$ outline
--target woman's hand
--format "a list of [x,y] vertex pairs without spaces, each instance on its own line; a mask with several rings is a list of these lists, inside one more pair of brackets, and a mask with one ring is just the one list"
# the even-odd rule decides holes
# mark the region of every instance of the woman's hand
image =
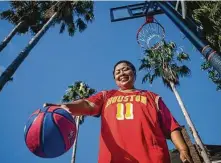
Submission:
[[171,135],[171,139],[178,150],[180,154],[180,158],[183,163],[192,163],[191,157],[190,157],[188,148],[183,138],[183,136],[182,136],[180,131],[178,130],[176,130],[172,132]]
[[67,111],[71,114],[75,116],[90,115],[95,115],[99,114],[99,109],[100,111],[99,107],[97,110],[94,105],[92,105],[87,101],[83,99],[78,99],[80,100],[73,101],[69,103],[56,104],[50,103],[45,103],[44,102],[43,107],[46,107],[53,106],[62,108]]
[[192,161],[188,151],[186,150],[182,150],[178,151],[180,152],[180,158],[183,163],[192,163]]
[[45,103],[44,102],[43,107],[55,106],[60,107],[70,113],[71,113],[68,107],[64,104],[55,104],[49,103]]
[[45,103],[44,102],[43,107],[54,106],[61,106],[61,104],[55,104],[49,103]]

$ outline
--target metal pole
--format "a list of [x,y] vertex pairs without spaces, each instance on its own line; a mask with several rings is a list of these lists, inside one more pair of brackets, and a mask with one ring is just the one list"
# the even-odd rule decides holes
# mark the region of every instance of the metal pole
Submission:
[[195,30],[189,28],[188,25],[188,23],[184,20],[186,19],[182,19],[181,15],[178,14],[168,3],[168,2],[157,1],[157,3],[159,6],[165,13],[176,25],[185,35],[192,43],[203,55],[220,75],[221,77],[221,55],[211,48],[209,44],[204,40],[203,40],[198,36],[197,31],[193,31]]

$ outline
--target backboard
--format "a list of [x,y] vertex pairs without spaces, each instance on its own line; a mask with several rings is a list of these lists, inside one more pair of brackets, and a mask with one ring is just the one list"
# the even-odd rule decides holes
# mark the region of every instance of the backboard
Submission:
[[125,20],[137,18],[147,16],[151,16],[159,14],[163,14],[163,11],[157,6],[156,2],[152,1],[145,1],[147,2],[138,3],[130,5],[123,6],[114,8],[111,8],[110,11],[111,22],[113,22]]
[[[155,1],[145,1],[145,2],[134,4],[124,6],[113,8],[110,9],[111,22],[121,21],[124,20],[137,18],[146,16],[146,15],[150,16],[159,14],[163,14],[163,12],[157,5]],[[185,0],[175,0],[169,2],[172,7],[176,10],[178,14],[182,15],[182,18],[185,19],[186,17],[186,4]]]
[[[111,22],[123,21],[126,20],[131,19],[148,16],[152,16],[160,14],[164,14],[164,13],[160,8],[157,3],[157,1],[152,1],[148,0],[150,1],[145,1],[141,3],[137,3],[129,5],[122,6],[113,8],[110,9],[110,14]],[[186,11],[187,10],[186,3],[188,3],[184,0],[174,0],[172,1],[167,1],[169,5],[173,8],[178,15],[182,16],[184,22],[185,21],[186,21],[189,28],[196,31],[200,38],[202,37],[202,30],[200,26],[199,28],[199,24],[196,24],[191,17],[188,17]]]

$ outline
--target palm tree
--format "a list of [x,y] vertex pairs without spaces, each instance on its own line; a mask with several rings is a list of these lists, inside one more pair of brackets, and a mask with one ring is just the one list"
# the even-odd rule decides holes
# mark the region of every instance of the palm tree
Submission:
[[221,91],[221,76],[211,65],[208,61],[204,61],[201,65],[201,69],[205,71],[207,70],[208,72],[209,80],[210,78],[213,82],[214,83],[216,84],[216,89],[217,91]]
[[41,3],[43,2],[29,1],[10,1],[10,8],[0,13],[0,19],[7,20],[15,26],[5,39],[1,42],[0,47],[0,52],[4,49],[11,40],[17,33],[20,34],[24,34],[30,31],[33,34],[35,34],[40,30],[44,23],[41,18],[42,10],[48,9],[46,8],[49,7],[50,2]]
[[[189,1],[185,4],[187,4],[187,14],[194,19],[194,21],[198,24],[203,28],[202,33],[203,39],[207,40],[209,43],[211,47],[219,52],[221,52],[221,29],[220,31],[221,25],[221,14],[220,16],[221,8],[221,2],[219,1],[214,2],[210,1]],[[208,75],[212,82],[217,85],[216,91],[221,90],[221,76],[211,65],[208,61],[204,61],[201,65],[201,69],[205,71],[208,71]]]
[[[87,85],[83,82],[81,81],[77,81],[72,85],[68,86],[68,89],[62,99],[62,102],[71,102],[71,101],[80,99],[87,98],[96,92],[95,89],[92,89]],[[73,146],[73,151],[71,163],[75,163],[76,156],[77,140],[78,135],[79,131],[79,125],[83,123],[84,121],[84,116],[76,116],[75,118],[77,129],[77,133],[75,142]]]
[[176,50],[176,46],[174,42],[171,42],[167,43],[164,41],[162,45],[162,46],[155,50],[151,49],[146,50],[146,52],[145,56],[141,61],[141,65],[139,69],[140,70],[144,70],[148,73],[144,76],[142,82],[147,82],[147,81],[152,84],[153,80],[157,78],[161,78],[164,84],[172,90],[179,104],[182,111],[196,143],[199,147],[200,148],[199,152],[203,158],[206,163],[210,162],[204,146],[189,115],[179,94],[176,88],[180,83],[179,80],[180,77],[186,77],[190,75],[190,70],[187,66],[183,64],[184,61],[188,61],[189,59],[189,55],[183,52],[181,52],[177,54]]
[[187,8],[187,12],[188,16],[192,18],[195,22],[203,28],[202,33],[203,38],[208,41],[213,48],[218,51],[221,51],[221,36],[220,38],[221,32],[220,30],[221,26],[221,14],[220,16],[221,8],[221,2],[219,1],[188,1],[187,3],[186,1]]
[[[93,18],[94,18],[93,11],[93,2],[91,1],[59,1],[54,4],[54,2],[51,2],[52,5],[51,8],[46,11],[44,15],[45,15],[44,19],[48,19],[46,23],[43,26],[37,33],[30,41],[27,46],[23,49],[15,59],[6,69],[2,74],[0,77],[0,91],[13,75],[17,69],[28,55],[29,53],[34,47],[49,28],[53,25],[57,24],[61,24],[60,34],[61,33],[62,33],[67,25],[68,29],[69,36],[73,36],[77,29],[81,32],[85,30],[88,22],[92,22]],[[50,17],[49,19],[47,18]]]
[[[188,21],[194,22],[197,26],[196,28],[200,37],[204,40],[207,40],[211,47],[217,51],[217,52],[221,52],[221,29],[220,31],[221,25],[221,14],[220,16],[221,10],[221,1],[186,1],[187,15]],[[201,65],[201,69],[208,72],[209,79],[215,84],[217,85],[216,90],[219,91],[221,90],[221,76],[212,66],[207,60],[204,60],[202,64]],[[171,5],[175,6],[176,2],[174,1],[170,3],[173,4]]]

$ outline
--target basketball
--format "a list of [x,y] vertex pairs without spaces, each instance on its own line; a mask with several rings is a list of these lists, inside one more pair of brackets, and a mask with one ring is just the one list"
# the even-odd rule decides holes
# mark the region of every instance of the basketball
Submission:
[[45,108],[36,110],[29,118],[25,126],[24,131],[25,142],[29,150],[37,156],[45,158],[52,158],[57,157],[63,154],[69,150],[72,146],[75,140],[77,129],[76,130],[76,125],[74,119],[70,113],[69,113],[65,110],[56,106],[51,106]]

